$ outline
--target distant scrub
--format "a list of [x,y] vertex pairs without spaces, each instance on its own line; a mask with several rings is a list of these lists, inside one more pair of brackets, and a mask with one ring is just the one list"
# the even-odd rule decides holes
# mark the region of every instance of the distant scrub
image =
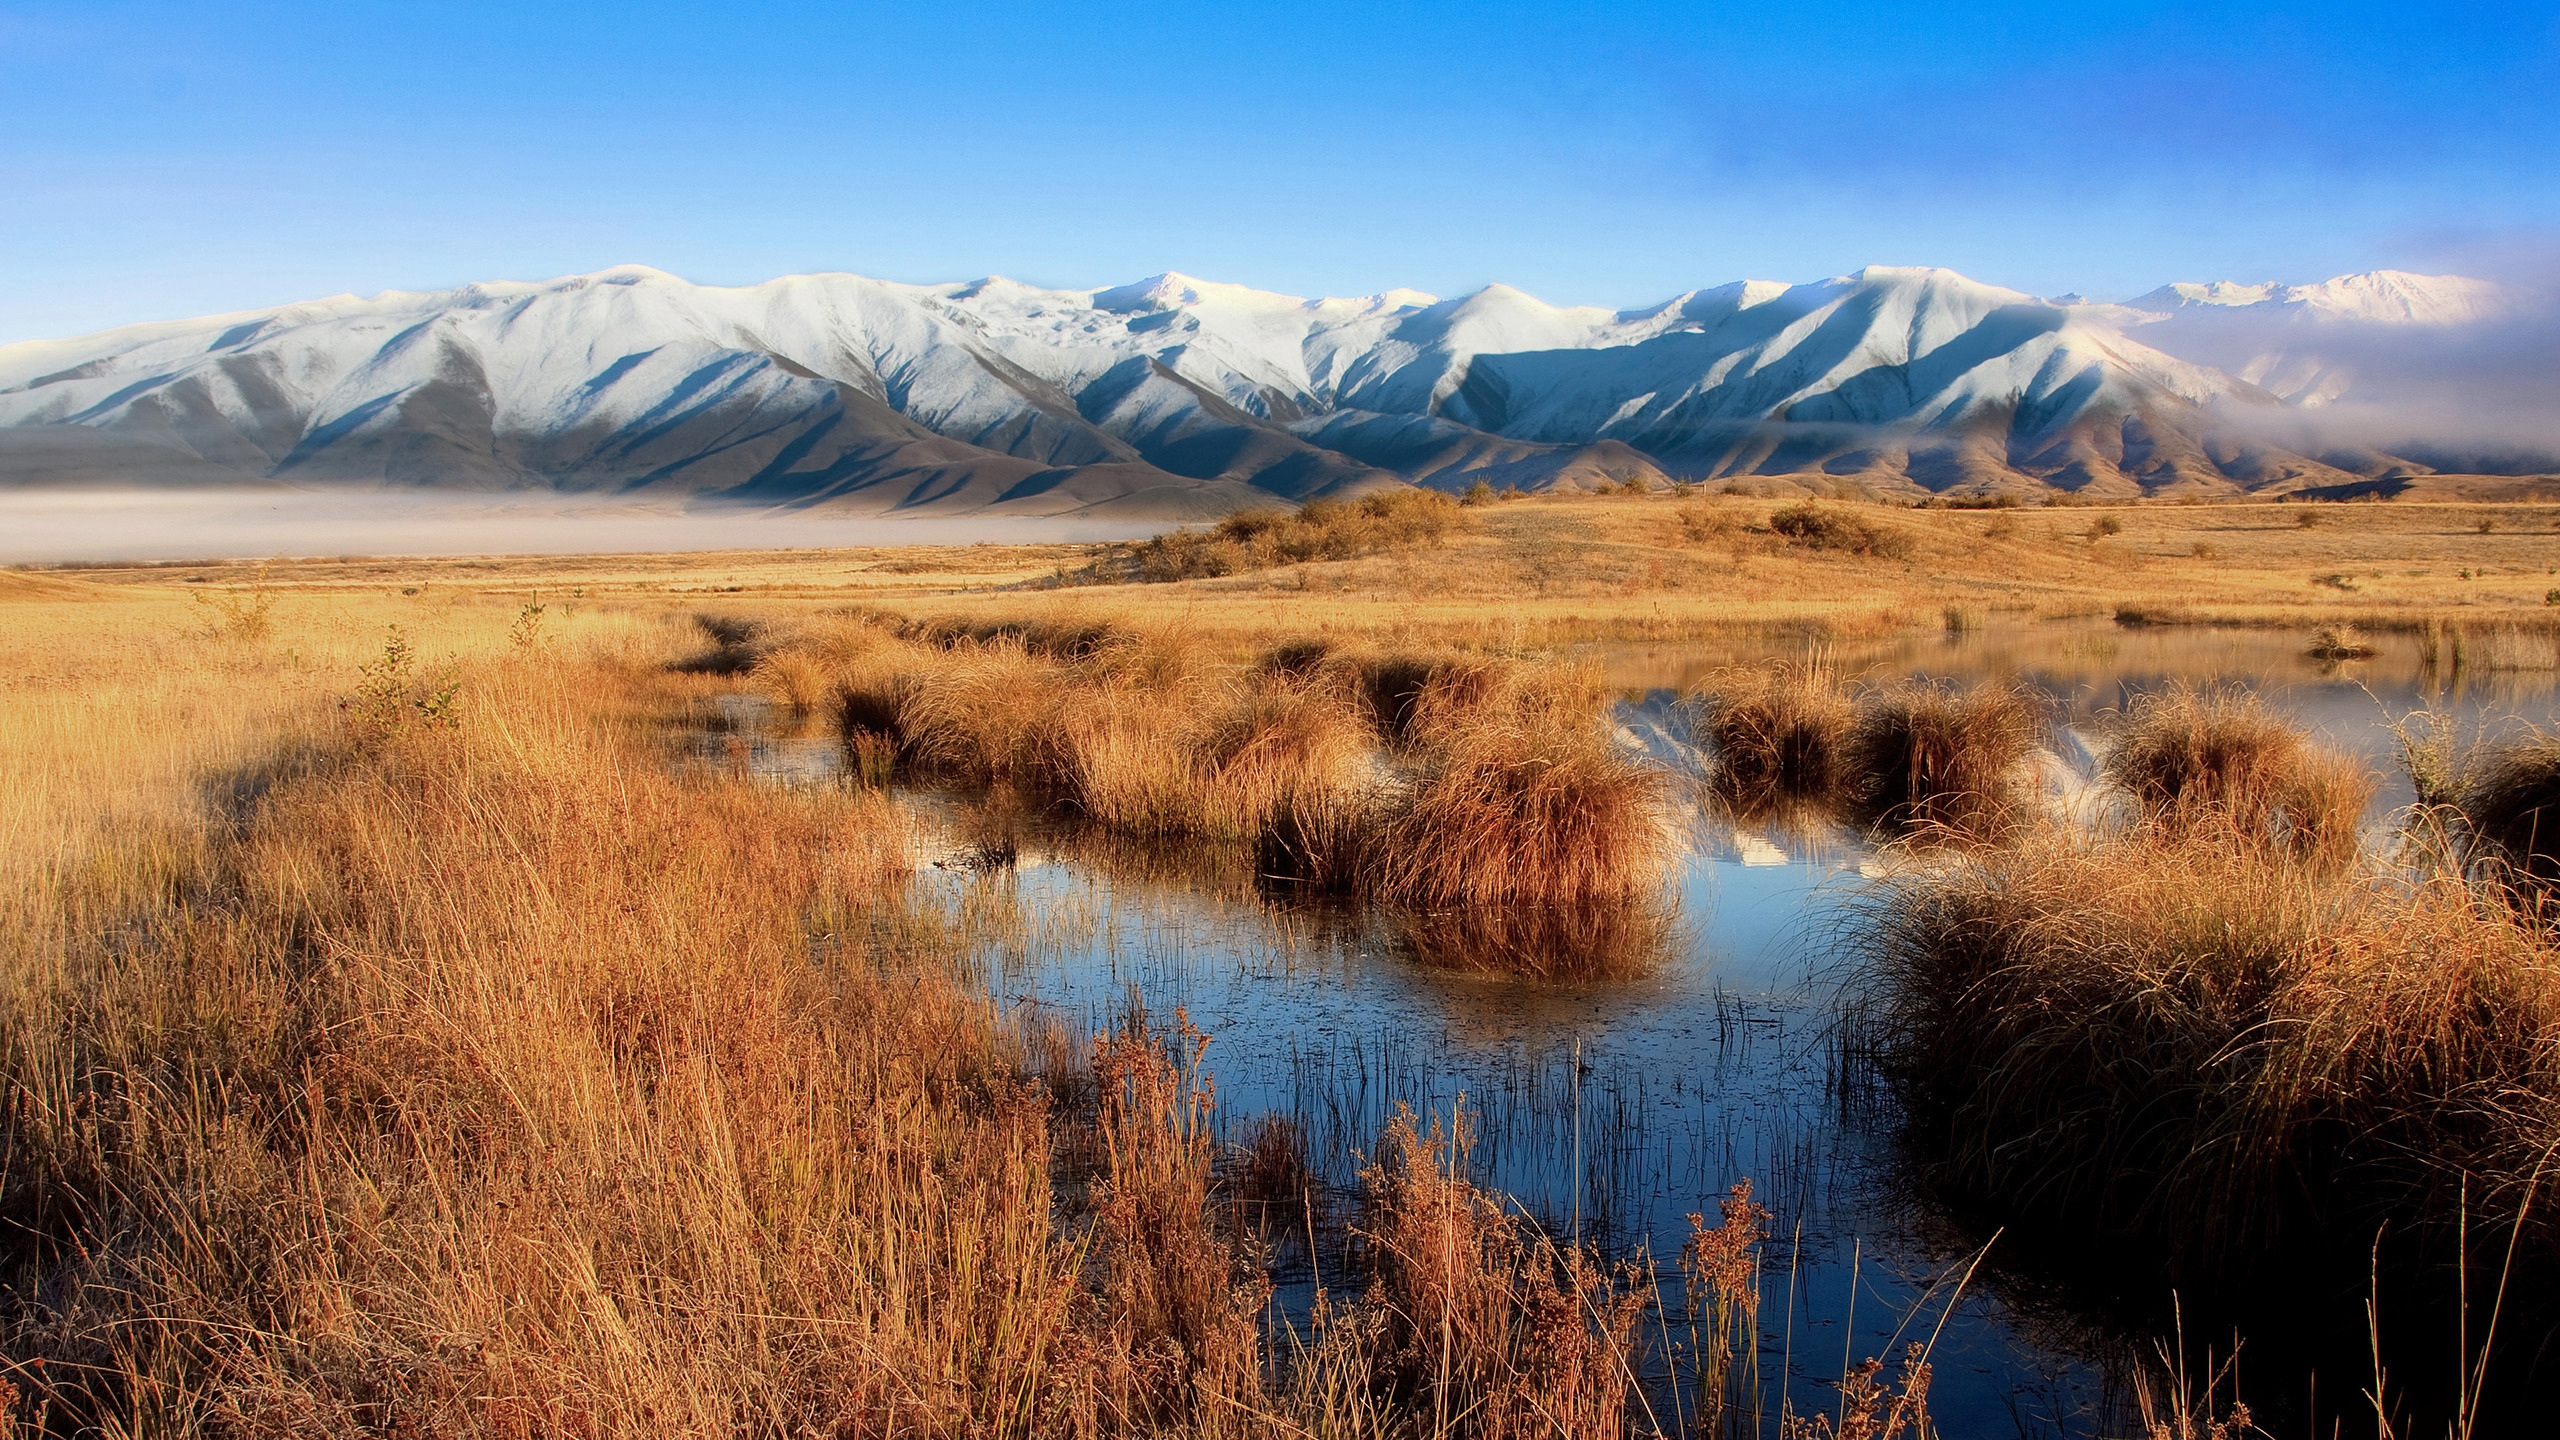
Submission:
[[1224,576],[1312,561],[1345,560],[1436,544],[1466,523],[1461,502],[1441,492],[1421,489],[1381,490],[1351,500],[1318,497],[1292,510],[1264,509],[1232,514],[1205,531],[1178,530],[1119,548],[1079,570],[1060,574],[1055,584],[1153,583]]
[[1879,522],[1837,506],[1807,501],[1781,507],[1770,516],[1769,529],[1792,542],[1810,549],[1871,556],[1886,559],[1904,559],[1914,553],[1914,542],[1908,531],[1889,523]]

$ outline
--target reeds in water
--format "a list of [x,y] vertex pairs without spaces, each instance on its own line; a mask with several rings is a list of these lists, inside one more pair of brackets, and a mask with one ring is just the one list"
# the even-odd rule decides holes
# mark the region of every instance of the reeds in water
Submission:
[[1699,730],[1712,748],[1715,765],[1710,782],[1718,797],[1741,813],[1753,814],[1790,800],[1824,804],[1840,795],[1849,783],[1847,744],[1855,723],[1855,709],[1825,655],[1816,654],[1792,661],[1780,661],[1764,670],[1722,673],[1698,693]]
[[1980,837],[2015,819],[2023,803],[2029,761],[2046,737],[2045,704],[2018,682],[1993,681],[1962,689],[1913,681],[1885,689],[1862,704],[1849,744],[1860,802],[1884,824],[1896,828],[1937,828]]
[[2235,688],[2201,689],[2179,684],[2142,698],[2125,714],[2103,767],[2106,779],[2132,798],[2147,823],[2173,831],[2224,830],[2240,838],[2283,845],[2297,852],[2342,861],[2355,855],[2363,812],[2372,797],[2375,781],[2364,766],[2313,745],[2298,729],[2268,710],[2254,694]]

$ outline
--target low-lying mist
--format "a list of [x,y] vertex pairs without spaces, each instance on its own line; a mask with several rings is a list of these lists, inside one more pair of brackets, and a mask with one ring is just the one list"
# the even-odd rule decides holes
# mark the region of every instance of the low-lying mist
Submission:
[[47,564],[350,555],[559,554],[967,543],[1057,543],[1137,539],[1164,529],[1166,521],[1057,517],[908,518],[830,515],[760,509],[684,509],[550,495],[511,496],[302,491],[277,487],[217,490],[105,489],[0,491],[0,564]]

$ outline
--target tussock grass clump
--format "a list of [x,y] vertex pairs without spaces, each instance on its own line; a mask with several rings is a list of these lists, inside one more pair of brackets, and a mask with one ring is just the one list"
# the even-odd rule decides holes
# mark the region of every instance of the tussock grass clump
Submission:
[[1587,904],[1624,900],[1654,885],[1669,851],[1662,772],[1620,751],[1600,722],[1601,698],[1592,676],[1552,671],[1502,671],[1473,667],[1453,670],[1426,689],[1417,726],[1431,747],[1408,797],[1377,821],[1372,849],[1376,894],[1395,903],[1426,908],[1541,903]]
[[956,642],[932,664],[905,671],[895,715],[896,732],[906,753],[925,771],[973,786],[1032,784],[1055,772],[1057,756],[1054,743],[1063,669],[1059,662],[1032,653],[1016,638]]
[[2474,756],[2459,792],[2458,807],[2470,832],[2493,849],[2516,875],[2538,888],[2560,882],[2560,735],[2537,733],[2528,738],[2486,748]]
[[2171,1256],[2181,1274],[2238,1284],[2283,1253],[2326,1258],[2325,1293],[2360,1295],[2377,1225],[2426,1246],[2431,1284],[2451,1288],[2451,1243],[2462,1225],[2499,1237],[2523,1222],[2517,1294],[2560,1272],[2559,1232],[2524,1202],[2538,1167],[2560,1142],[2560,960],[2545,938],[2449,872],[2413,882],[2400,873],[2328,871],[2227,833],[2143,828],[2108,838],[2057,830],[1894,879],[1868,899],[1864,944],[1878,978],[1876,1053],[1905,1090],[1941,1182],[2045,1229],[2141,1242],[2142,1254]]
[[2313,657],[2326,660],[2338,660],[2368,658],[2378,652],[2372,642],[2353,625],[2342,623],[2321,627],[2315,631],[2308,653]]
[[2223,829],[2252,841],[2280,843],[2302,853],[2341,858],[2353,856],[2363,812],[2373,793],[2374,778],[2350,760],[2315,747],[2290,723],[2270,712],[2254,694],[2235,688],[2201,689],[2181,684],[2141,697],[2119,723],[2115,747],[2104,762],[2105,777],[2133,799],[2147,823],[2173,830]]
[[1698,692],[1699,730],[1714,751],[1715,767],[1710,782],[1718,797],[1738,810],[1750,814],[1789,800],[1823,803],[1837,796],[1848,782],[1847,743],[1855,721],[1855,710],[1826,659],[1818,655],[1757,670],[1723,672]]
[[1862,705],[1848,743],[1860,803],[1885,824],[1900,827],[1938,827],[1980,837],[2016,818],[2024,797],[2025,768],[2047,733],[2045,706],[2034,693],[2014,681],[1985,683],[1967,689],[1913,682],[1887,688]]

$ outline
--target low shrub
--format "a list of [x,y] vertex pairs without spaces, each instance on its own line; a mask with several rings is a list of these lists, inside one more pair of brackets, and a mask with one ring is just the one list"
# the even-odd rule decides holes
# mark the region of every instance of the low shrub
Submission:
[[1795,543],[1810,549],[1893,559],[1907,558],[1915,551],[1911,536],[1899,527],[1879,523],[1836,506],[1806,501],[1782,507],[1771,515],[1769,529]]

